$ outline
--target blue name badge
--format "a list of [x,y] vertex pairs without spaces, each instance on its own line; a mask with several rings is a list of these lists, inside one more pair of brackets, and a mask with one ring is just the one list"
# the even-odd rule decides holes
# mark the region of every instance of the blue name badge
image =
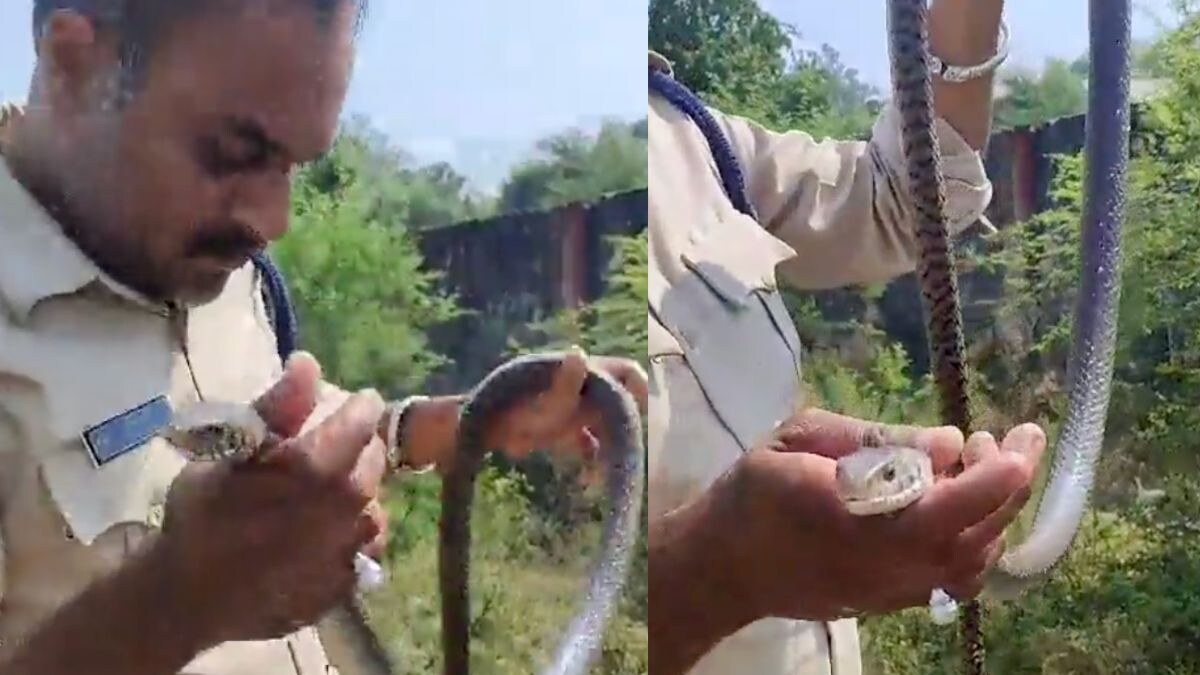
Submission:
[[165,396],[159,396],[138,406],[90,427],[83,432],[82,439],[94,464],[98,467],[102,466],[146,443],[160,432],[172,419],[172,409]]

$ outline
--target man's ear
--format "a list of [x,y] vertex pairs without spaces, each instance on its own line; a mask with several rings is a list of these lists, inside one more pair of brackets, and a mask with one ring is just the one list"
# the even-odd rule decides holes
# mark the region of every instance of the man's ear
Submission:
[[101,81],[100,76],[112,72],[119,65],[118,40],[110,31],[101,31],[95,21],[78,11],[63,9],[54,12],[47,18],[36,41],[41,98],[55,110],[66,111],[79,111],[88,108],[95,95],[94,89]]

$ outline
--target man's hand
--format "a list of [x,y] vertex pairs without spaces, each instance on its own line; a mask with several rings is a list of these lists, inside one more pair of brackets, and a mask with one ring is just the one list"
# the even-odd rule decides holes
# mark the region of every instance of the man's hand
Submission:
[[549,389],[520,404],[496,421],[487,438],[488,447],[498,449],[513,458],[522,458],[538,450],[546,450],[554,454],[592,459],[600,446],[596,434],[601,424],[601,413],[587,404],[582,397],[582,391],[589,367],[608,373],[631,393],[644,413],[648,405],[648,376],[635,360],[612,357],[588,357],[580,349],[562,353],[562,362]]
[[355,581],[353,557],[360,549],[377,555],[382,547],[382,511],[375,500],[384,469],[382,445],[374,434],[383,410],[383,400],[374,392],[360,393],[348,399],[338,410],[302,436],[295,437],[312,410],[320,370],[310,357],[293,359],[283,379],[255,405],[279,440],[256,461],[244,464],[193,464],[176,479],[169,496],[161,543],[181,595],[193,602],[209,643],[275,638],[312,623],[352,591]]
[[[888,427],[809,408],[783,423],[768,440],[744,456],[699,499],[655,521],[650,530],[652,668],[668,674],[685,671],[719,640],[757,619],[773,617],[826,621],[854,614],[887,612],[927,604],[932,590],[940,587],[962,600],[980,592],[983,572],[1002,554],[1002,533],[1029,498],[1032,478],[1046,445],[1045,434],[1033,424],[1012,429],[999,447],[989,434],[974,434],[967,444],[955,428]],[[930,453],[938,480],[920,500],[895,516],[865,517],[849,514],[835,492],[836,458],[852,452],[868,437],[921,448]],[[961,455],[967,468],[955,477],[942,475]]]
[[[981,590],[983,574],[1002,554],[1002,534],[1028,500],[1032,478],[1045,446],[1045,436],[1036,425],[1023,425],[1009,432],[1000,448],[988,433],[975,433],[966,444],[956,428],[921,429],[873,424],[811,408],[782,424],[771,439],[752,452],[717,490],[727,502],[728,526],[737,543],[729,548],[740,584],[759,615],[828,620],[862,612],[885,612],[927,604],[931,590],[940,586],[959,599],[973,597]],[[851,515],[835,494],[835,459],[855,451],[866,438],[922,448],[930,453],[938,480],[920,500],[895,516],[867,517]],[[944,475],[962,455],[966,470],[953,478]],[[795,584],[797,570],[804,569],[803,577],[825,579],[822,584]]]
[[[930,6],[928,18],[929,41],[932,52],[951,65],[970,66],[982,63],[995,55],[998,46],[999,28],[1004,4],[1003,0],[935,0]],[[965,82],[949,82],[934,77],[933,84],[935,111],[960,133],[969,146],[977,150],[983,149],[989,137],[991,128],[994,73],[988,73],[976,79]]]
[[371,554],[380,550],[384,516],[375,499],[384,466],[381,444],[373,435],[384,404],[374,392],[353,396],[321,424],[296,437],[314,409],[319,368],[307,354],[292,360],[284,376],[255,406],[278,438],[260,461],[241,465],[200,463],[190,466],[175,480],[169,493],[164,529],[107,576],[95,581],[15,645],[0,669],[2,675],[64,675],[82,672],[110,675],[161,675],[180,672],[199,653],[222,642],[277,637],[313,623],[349,593],[356,580],[352,560],[357,549]]
[[[574,350],[561,354],[561,364],[550,387],[544,392],[518,404],[494,422],[486,438],[487,448],[498,450],[513,458],[523,458],[538,450],[545,450],[557,455],[581,458],[590,463],[603,440],[596,437],[600,426],[600,413],[584,402],[582,391],[589,367],[605,372],[619,382],[635,398],[644,416],[648,405],[648,377],[638,362],[629,359],[601,356],[588,357],[582,351]],[[415,405],[405,426],[402,442],[410,462],[416,466],[435,465],[442,474],[449,470],[455,450],[460,397],[440,397]]]

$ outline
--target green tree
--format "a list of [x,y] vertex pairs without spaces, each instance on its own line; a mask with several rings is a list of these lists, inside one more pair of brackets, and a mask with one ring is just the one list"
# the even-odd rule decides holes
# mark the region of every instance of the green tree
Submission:
[[755,0],[651,0],[649,11],[649,45],[674,63],[675,76],[710,104],[728,114],[745,116],[775,130],[800,129],[816,137],[865,137],[873,120],[872,100],[878,96],[874,89],[859,80],[857,72],[842,65],[836,50],[825,44],[817,51],[796,48],[798,32],[763,9]]
[[389,226],[417,230],[445,225],[490,215],[495,208],[491,201],[471,190],[466,179],[445,162],[419,166],[409,154],[391,145],[383,133],[373,127],[364,118],[353,118],[344,127],[331,152],[306,168],[304,180],[309,188],[338,200],[352,184],[360,187],[358,198],[371,200],[365,215]]
[[1086,61],[1069,62],[1062,59],[1052,58],[1047,60],[1041,72],[1035,75],[1021,72],[1007,74],[1001,79],[1008,90],[1008,94],[996,102],[994,109],[996,127],[1005,128],[1033,125],[1060,117],[1082,113],[1086,106]]
[[766,100],[771,97],[769,87],[781,77],[786,67],[785,54],[791,43],[787,28],[752,0],[650,0],[648,44],[673,62],[676,77],[699,93],[724,99],[728,102]]
[[331,158],[301,171],[295,180],[291,230],[273,249],[288,280],[295,302],[304,347],[318,356],[328,379],[350,389],[371,386],[393,395],[417,388],[432,370],[444,364],[447,357],[429,345],[426,334],[430,328],[459,315],[454,299],[436,288],[437,274],[424,269],[413,235],[390,220],[403,189],[380,176],[335,163],[346,155],[336,152]]
[[631,124],[610,121],[605,123],[594,137],[576,129],[544,139],[537,146],[543,157],[530,160],[514,168],[502,186],[499,199],[499,209],[503,212],[513,212],[548,209],[571,202],[595,199],[613,193],[646,187],[647,128],[644,121]]
[[[636,359],[647,365],[648,330],[646,308],[648,301],[648,237],[644,231],[641,235],[612,238],[614,253],[611,261],[606,290],[600,298],[582,307],[564,310],[544,321],[536,322],[532,327],[539,340],[536,349],[564,349],[576,344],[590,352]],[[514,343],[514,350],[527,351],[533,347]]]

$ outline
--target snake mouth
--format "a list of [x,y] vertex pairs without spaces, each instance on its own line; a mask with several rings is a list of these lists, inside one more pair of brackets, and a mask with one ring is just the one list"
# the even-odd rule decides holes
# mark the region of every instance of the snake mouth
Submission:
[[907,507],[919,499],[924,491],[920,485],[914,484],[895,494],[884,496],[850,497],[844,497],[842,501],[847,511],[854,515],[870,515],[893,514]]

